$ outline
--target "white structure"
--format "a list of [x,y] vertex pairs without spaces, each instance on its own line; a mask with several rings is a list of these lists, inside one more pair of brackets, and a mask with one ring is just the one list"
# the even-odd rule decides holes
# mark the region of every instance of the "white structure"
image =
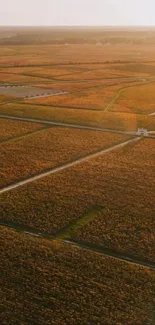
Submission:
[[100,41],[96,43],[97,46],[101,46],[102,44]]
[[138,128],[138,131],[137,129],[136,135],[141,136],[148,136],[148,130],[143,128]]

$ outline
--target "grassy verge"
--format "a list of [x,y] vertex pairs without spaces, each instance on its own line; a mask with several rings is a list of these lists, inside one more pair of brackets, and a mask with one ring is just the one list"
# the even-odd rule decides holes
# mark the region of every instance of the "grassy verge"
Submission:
[[73,222],[69,225],[65,227],[59,231],[57,232],[56,237],[58,239],[70,239],[73,235],[74,231],[75,231],[82,227],[90,221],[92,221],[96,216],[97,212],[98,212],[104,208],[100,206],[95,206],[83,214],[83,216],[79,219]]

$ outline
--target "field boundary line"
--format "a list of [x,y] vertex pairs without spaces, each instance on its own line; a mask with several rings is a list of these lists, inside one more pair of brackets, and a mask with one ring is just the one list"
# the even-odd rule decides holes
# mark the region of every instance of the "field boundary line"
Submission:
[[85,249],[91,251],[93,251],[99,254],[110,257],[111,258],[125,262],[135,265],[145,267],[150,269],[155,270],[155,264],[153,263],[146,262],[139,259],[138,258],[123,254],[113,250],[102,247],[104,246],[95,245],[90,243],[73,240],[69,239],[70,240],[59,240],[61,241],[69,244],[76,247]]
[[[124,89],[126,89],[134,87],[140,87],[144,85],[150,84],[155,82],[155,80],[150,80],[152,81],[143,82],[142,84],[142,82],[136,85],[130,85],[123,87],[117,91],[117,92],[113,98],[110,102],[106,107],[104,110],[104,112],[108,112],[109,110],[117,100],[120,96]],[[148,77],[145,77],[145,79],[148,79]],[[118,113],[119,113],[119,111],[115,111]],[[146,115],[148,114],[143,114]],[[136,114],[135,112],[134,114]],[[148,115],[150,115],[149,113]]]
[[0,226],[11,229],[14,231],[23,233],[23,234],[34,237],[40,238],[51,241],[58,241],[63,243],[74,247],[88,250],[97,254],[117,260],[122,262],[126,262],[126,263],[141,267],[144,267],[150,270],[155,270],[155,264],[147,262],[140,260],[137,258],[125,255],[118,252],[113,251],[109,249],[107,249],[101,246],[94,245],[84,242],[77,241],[71,240],[58,239],[54,236],[49,234],[42,233],[36,230],[32,230],[32,229],[26,226],[17,225],[13,223],[9,222],[8,223],[0,220]]
[[0,145],[3,144],[1,145],[6,144],[12,142],[13,142],[24,139],[31,136],[32,135],[36,134],[42,131],[49,129],[51,127],[45,126],[47,127],[43,127],[39,129],[29,132],[26,133],[22,135],[17,136],[2,140],[2,142],[0,139]]
[[11,185],[9,185],[0,189],[0,194],[10,191],[14,189],[25,185],[38,180],[42,178],[58,172],[60,172],[71,167],[73,167],[77,165],[93,158],[96,158],[112,151],[115,150],[122,148],[130,143],[139,141],[142,138],[140,137],[135,137],[126,141],[113,146],[107,149],[105,149],[98,151],[99,152],[89,154],[86,156],[73,161],[65,164],[61,166],[53,168],[45,172],[40,173],[36,175],[25,179],[26,180],[16,182]]
[[45,124],[49,125],[72,128],[82,129],[106,132],[111,133],[123,134],[128,135],[135,136],[136,134],[136,132],[132,131],[124,131],[111,129],[107,129],[107,128],[91,126],[83,125],[68,123],[59,122],[47,120],[31,118],[15,116],[8,115],[2,114],[0,114],[0,118],[7,119],[23,121],[35,123]]

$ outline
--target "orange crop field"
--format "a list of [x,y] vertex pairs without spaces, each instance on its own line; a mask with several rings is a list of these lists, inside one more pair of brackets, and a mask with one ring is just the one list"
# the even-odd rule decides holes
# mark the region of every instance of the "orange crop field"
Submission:
[[[106,232],[103,231],[103,245],[122,252],[155,262],[154,235],[155,237],[154,212],[155,199],[154,194],[154,178],[155,166],[153,162],[155,150],[154,143],[154,139],[145,139],[127,146],[122,149],[106,154],[96,159],[94,159],[45,178],[3,194],[1,195],[2,201],[0,204],[0,213],[2,221],[10,222],[51,234],[56,234],[58,230],[69,225],[69,223],[82,217],[88,210],[97,205],[103,207],[99,221],[99,227],[96,225],[89,229],[94,242],[101,243],[100,233],[102,221],[105,215],[108,223],[109,231],[108,239],[106,242]],[[110,234],[110,227],[112,223],[112,228]],[[116,228],[117,219],[119,223]],[[85,234],[85,226],[83,231]]]
[[80,91],[80,92],[84,89],[98,88],[99,87],[105,86],[109,86],[119,83],[117,84],[121,83],[121,81],[113,80],[102,79],[100,80],[91,80],[86,82],[84,81],[77,81],[79,80],[71,81],[63,81],[55,80],[50,82],[52,83],[37,84],[37,87],[50,88],[52,88],[58,90],[62,90],[67,91],[72,93],[73,92]]
[[[62,65],[63,66],[52,66],[38,67],[32,66],[34,67],[19,67],[9,68],[8,67],[7,72],[11,74],[24,75],[30,75],[38,77],[43,76],[51,76],[67,75],[69,74],[77,71],[76,67],[71,68],[69,65],[67,67]],[[1,74],[3,71],[5,74],[6,69],[5,68],[0,69]]]
[[134,113],[147,114],[155,112],[155,84],[154,82],[143,85],[131,87],[124,89],[120,94],[120,95],[111,109],[113,111],[117,111],[130,113]]
[[[38,98],[30,100],[29,99],[29,103],[34,103],[46,105],[46,104],[50,105],[51,104],[63,106],[76,107],[84,109],[84,108],[91,109],[99,109],[104,110],[107,106],[112,100],[119,90],[125,86],[127,85],[125,84],[121,84],[115,85],[115,84],[114,80],[111,85],[106,86],[106,85],[101,86],[83,90],[84,91],[70,93],[58,96],[54,96],[42,98]],[[26,104],[27,100],[25,100]]]
[[106,133],[97,131],[83,130],[67,128],[58,128],[55,127],[51,128],[44,128],[33,134],[33,133],[29,136],[22,137],[22,139],[17,139],[16,141],[5,143],[0,145],[1,155],[1,168],[0,187],[4,186],[15,181],[34,175],[38,173],[63,164],[94,152],[104,149],[121,142],[125,141],[128,137],[124,135]]
[[119,73],[123,73],[134,75],[147,77],[148,76],[155,76],[155,67],[154,62],[149,63],[151,64],[146,63],[148,62],[142,63],[138,62],[140,63],[133,63],[115,66],[116,71],[119,71]]
[[135,131],[139,127],[144,127],[151,131],[155,130],[155,116],[151,116],[139,114],[135,114],[127,113],[103,111],[83,109],[78,109],[63,107],[56,107],[32,104],[30,101],[26,103],[13,103],[2,105],[0,105],[0,114],[6,114],[16,116],[40,119],[43,120],[45,119],[51,121],[67,123],[85,125],[99,127],[108,128],[116,130],[131,131]]
[[11,120],[0,118],[0,142],[2,142],[13,138],[16,137],[22,136],[30,132],[32,132],[44,126],[38,123],[31,123],[20,121]]
[[[95,178],[98,184],[94,185],[98,190],[98,198],[101,205],[102,202],[102,209],[97,214],[94,220],[89,223],[78,231],[75,237],[83,241],[101,245],[105,248],[109,248],[115,251],[126,252],[132,255],[137,255],[143,258],[147,258],[155,262],[155,244],[154,239],[155,235],[154,212],[155,199],[153,194],[155,189],[153,178],[155,171],[154,157],[155,153],[155,140],[142,140],[135,145],[107,155],[104,159],[93,160],[89,163],[93,172],[95,184]],[[98,183],[97,178],[98,172],[103,182]],[[110,166],[106,166],[110,160]]]
[[[1,280],[3,291],[1,302],[2,311],[1,316],[2,324],[8,325],[8,319],[13,319],[15,323],[31,324],[33,319],[33,324],[54,325],[65,325],[67,320],[68,324],[104,324],[108,325],[115,324],[142,324],[146,323],[147,319],[153,319],[154,296],[153,286],[150,285],[155,283],[155,276],[153,272],[133,265],[128,265],[120,261],[114,260],[84,249],[79,249],[56,241],[50,242],[46,240],[32,238],[26,235],[5,229],[1,226],[1,238],[3,242],[1,246],[1,257],[3,260],[3,271],[1,275]],[[110,316],[107,306],[110,305]],[[18,278],[18,286],[15,285]],[[19,314],[19,307],[21,311]]]
[[[137,22],[142,22],[143,4],[139,10],[135,10],[137,3],[134,4],[131,15],[123,15],[125,4],[117,8],[111,22],[112,26],[120,15],[126,24],[136,19],[136,27],[60,27],[37,27],[15,26],[20,20],[22,25],[35,14],[33,24],[40,19],[40,2],[33,13],[33,2],[27,12],[28,0],[23,7],[24,17],[20,14],[21,6],[16,7],[10,1],[9,14],[17,12],[15,24],[10,27],[5,25],[0,27],[0,201],[1,263],[0,269],[2,289],[0,325],[155,325],[155,132],[155,31],[154,27],[138,27]],[[49,18],[65,18],[66,0],[59,0],[63,3],[57,16],[53,10],[49,10]],[[83,0],[82,6],[75,0],[80,8],[80,19],[91,12],[91,0],[87,11]],[[72,4],[68,10],[75,25],[74,14],[76,5]],[[96,22],[99,23],[100,14],[105,14],[108,22],[107,10],[100,10]],[[94,1],[93,17],[100,8]],[[41,13],[49,8],[43,4]],[[6,15],[4,2],[2,17]],[[58,4],[53,1],[53,8]],[[151,14],[148,21],[151,25]],[[133,5],[130,0],[129,7]]]
[[37,82],[41,82],[46,79],[43,79],[40,77],[40,78],[36,76],[29,76],[22,74],[24,75],[20,74],[8,73],[0,72],[0,82],[3,83],[24,83],[31,82],[29,83],[33,82],[31,83]]

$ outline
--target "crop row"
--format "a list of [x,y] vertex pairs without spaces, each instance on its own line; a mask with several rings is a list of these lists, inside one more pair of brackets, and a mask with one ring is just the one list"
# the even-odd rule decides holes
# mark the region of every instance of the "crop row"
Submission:
[[28,137],[23,138],[16,141],[1,144],[1,171],[0,186],[4,186],[18,179],[25,178],[40,172],[76,159],[89,153],[103,149],[124,141],[127,139],[127,136],[120,135],[87,130],[54,127],[52,128],[44,129]]
[[[151,260],[155,262],[155,214],[154,210],[155,202],[155,198],[154,194],[155,190],[154,176],[155,172],[155,145],[154,140],[143,140],[134,147],[124,149],[119,152],[107,155],[104,161],[100,158],[96,161],[91,161],[88,167],[91,171],[96,168],[101,171],[101,182],[98,183],[98,200],[103,194],[103,209],[97,213],[95,219],[74,233],[74,238],[83,241],[99,245],[113,250]],[[110,162],[108,165],[108,159]]]
[[151,131],[155,129],[155,116],[149,116],[138,114],[139,115],[133,114],[121,113],[96,111],[92,110],[80,109],[69,108],[51,107],[39,105],[34,105],[29,103],[21,104],[10,104],[0,105],[0,114],[8,114],[16,116],[20,116],[32,118],[38,118],[42,119],[62,122],[69,123],[87,125],[108,128],[119,130],[133,131],[140,127],[144,127]]
[[86,82],[86,81],[83,82],[76,80],[74,82],[70,81],[60,81],[54,80],[52,84],[52,82],[47,84],[46,83],[42,84],[38,84],[37,86],[43,88],[53,88],[57,90],[64,90],[70,92],[76,92],[84,90],[90,88],[96,88],[104,86],[108,86],[113,84],[117,82],[115,79],[115,81],[109,80],[91,80]]
[[41,128],[42,126],[41,124],[35,123],[31,123],[20,121],[6,119],[0,118],[0,141],[1,141],[13,138],[11,137],[21,136],[27,133]]
[[53,104],[57,105],[77,107],[86,108],[103,109],[106,107],[113,98],[119,89],[120,89],[125,85],[123,84],[120,84],[109,87],[108,85],[107,87],[103,85],[103,86],[96,88],[85,89],[79,93],[75,93],[67,94],[59,96],[47,97],[45,98],[33,99],[29,102],[31,103],[44,104]]
[[155,274],[145,269],[109,258],[107,258],[93,252],[67,245],[56,241],[50,242],[45,240],[33,238],[1,227],[1,259],[3,263],[0,280],[2,288],[1,305],[1,325],[31,324],[38,325],[63,325],[67,324],[74,325],[81,324],[85,325],[90,324],[110,325],[117,324],[139,325],[148,324],[153,324],[154,314],[153,308],[155,301],[154,296]]
[[[3,53],[3,57],[1,54],[0,63],[2,65],[29,65],[31,66],[56,63],[62,65],[66,64],[81,63],[86,63],[90,65],[95,62],[96,64],[100,64],[104,62],[113,63],[118,63],[122,61],[134,62],[136,68],[136,63],[141,62],[148,61],[148,63],[154,60],[154,45],[149,45],[149,57],[148,54],[148,46],[145,44],[138,45],[129,43],[122,46],[121,44],[112,44],[110,40],[110,46],[106,44],[102,46],[98,46],[95,44],[70,44],[65,46],[65,44],[52,46],[53,45],[45,45],[43,46],[39,44],[32,46],[25,46],[17,45],[15,50],[10,46],[1,46],[1,53]],[[143,69],[138,68],[137,74],[144,73]],[[125,72],[129,74],[130,70],[127,64],[127,69],[125,66]],[[126,36],[122,38],[126,40]],[[134,41],[133,37],[130,39]],[[119,43],[119,37],[118,40]]]
[[0,82],[5,83],[16,83],[20,82],[18,83],[24,82],[22,83],[27,82],[25,83],[30,82],[43,82],[45,79],[40,78],[36,76],[37,77],[22,75],[12,74],[10,73],[0,72]]
[[155,229],[155,216],[154,212],[155,200],[154,191],[155,193],[154,176],[155,172],[154,157],[155,151],[154,140],[146,139],[136,144],[131,144],[114,152],[109,153],[98,158],[90,160],[56,174],[41,179],[23,187],[1,195],[0,210],[1,219],[6,222],[11,222],[35,229],[39,231],[51,234],[56,234],[58,230],[69,225],[72,222],[81,218],[89,210],[95,206],[103,206],[103,211],[99,213],[94,221],[91,221],[75,234],[76,238],[93,243],[101,244],[101,245],[123,253],[133,255],[139,258],[155,262],[155,249],[154,245]]
[[155,110],[155,90],[154,92],[155,87],[155,83],[151,83],[149,84],[142,85],[140,86],[136,86],[124,89],[121,93],[118,99],[115,104],[112,108],[111,110],[113,111],[117,111],[131,113],[139,113],[144,114],[144,113],[148,114],[154,112]]

